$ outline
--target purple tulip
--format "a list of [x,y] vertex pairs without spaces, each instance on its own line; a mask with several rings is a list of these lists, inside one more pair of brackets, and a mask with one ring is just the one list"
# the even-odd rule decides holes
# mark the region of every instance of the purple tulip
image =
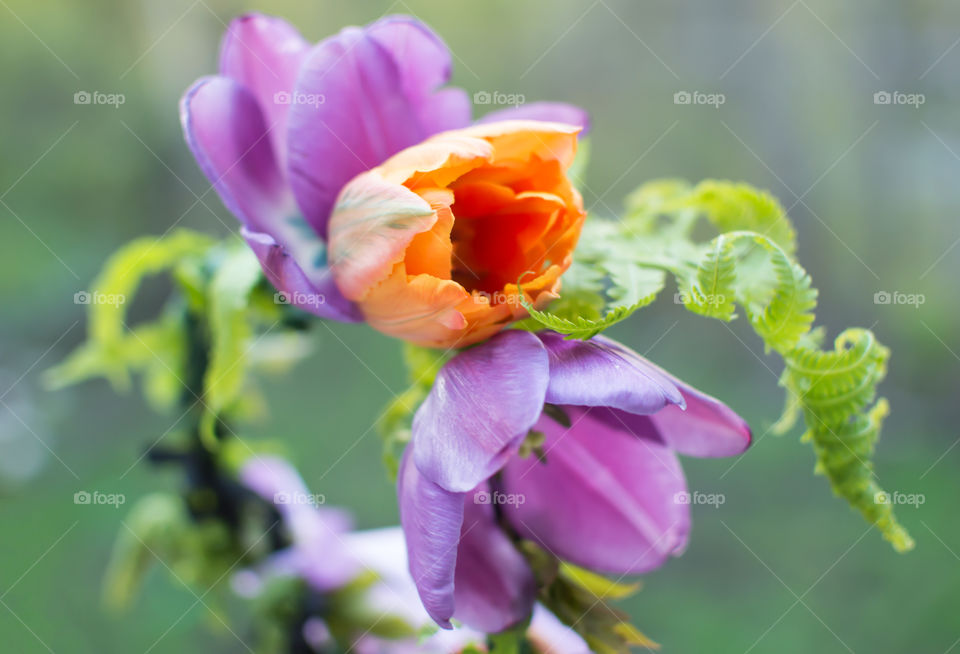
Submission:
[[[685,548],[690,525],[685,480],[676,453],[701,457],[731,456],[743,452],[752,440],[748,425],[725,404],[690,387],[622,345],[600,336],[588,341],[565,340],[553,332],[533,333],[515,330],[506,332],[449,360],[414,419],[412,441],[405,454],[398,482],[401,519],[408,545],[411,571],[426,609],[438,624],[449,629],[452,616],[481,631],[496,632],[524,619],[532,610],[536,588],[532,572],[505,532],[504,527],[567,561],[603,573],[636,574],[654,569]],[[531,429],[543,433],[542,458],[517,454]]]
[[352,526],[350,516],[344,511],[319,505],[318,496],[310,493],[295,469],[285,460],[271,456],[254,456],[243,465],[238,476],[241,483],[268,502],[273,503],[283,523],[272,528],[285,530],[291,542],[289,547],[274,553],[255,570],[245,570],[234,583],[243,595],[255,595],[263,579],[277,576],[295,576],[304,579],[315,591],[326,592],[339,588],[354,579],[361,570],[344,539]]
[[[416,630],[424,630],[431,621],[417,598],[417,589],[409,572],[403,532],[398,526],[366,531],[352,531],[348,514],[338,509],[318,506],[294,468],[284,460],[271,456],[256,456],[242,466],[239,476],[241,483],[276,507],[283,521],[283,528],[290,532],[291,546],[274,554],[256,569],[244,569],[234,576],[233,587],[241,596],[253,597],[262,592],[265,580],[278,576],[298,576],[320,593],[333,592],[363,574],[373,574],[378,580],[367,591],[364,601],[365,609],[379,615],[400,618]],[[455,654],[473,643],[485,643],[485,633],[461,627],[455,631],[444,631],[423,639],[417,638],[387,640],[365,633],[350,648],[358,654]],[[554,654],[588,654],[589,650],[582,639],[541,606],[536,606],[528,633],[536,651]],[[324,621],[314,616],[304,626],[304,637],[310,643],[328,643],[332,637]]]
[[[371,588],[366,599],[368,606],[377,614],[400,617],[415,629],[422,632],[431,625],[431,619],[422,608],[417,596],[417,589],[408,569],[404,534],[398,526],[367,531],[353,532],[346,537],[350,551],[362,567],[375,574],[378,580]],[[441,631],[424,638],[416,638],[388,641],[368,634],[352,645],[352,651],[358,654],[455,654],[463,651],[470,645],[483,645],[487,637],[484,633],[465,627],[450,631]],[[579,635],[561,623],[549,610],[538,604],[534,608],[532,619],[527,631],[527,637],[533,645],[533,651],[548,654],[589,654],[590,649]]]
[[[408,16],[390,16],[361,28],[351,26],[313,46],[282,19],[251,13],[232,22],[222,45],[219,75],[198,80],[181,101],[181,119],[189,147],[226,206],[243,224],[242,234],[256,254],[268,279],[295,304],[321,317],[347,321],[360,320],[359,310],[338,291],[326,263],[327,224],[337,194],[350,179],[437,132],[469,126],[472,108],[465,91],[445,86],[451,74],[451,56],[442,40],[425,25]],[[586,114],[577,108],[557,103],[534,103],[487,114],[482,121],[522,118],[586,125]]]

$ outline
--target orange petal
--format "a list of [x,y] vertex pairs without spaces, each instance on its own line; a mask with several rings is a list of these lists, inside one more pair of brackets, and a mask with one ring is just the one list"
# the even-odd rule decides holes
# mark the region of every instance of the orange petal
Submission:
[[493,148],[490,143],[482,139],[469,137],[453,132],[448,132],[433,137],[416,146],[402,151],[381,164],[378,169],[384,178],[392,183],[405,184],[411,188],[426,187],[444,187],[467,172],[488,162],[493,156]]
[[361,301],[373,286],[389,275],[395,263],[402,261],[406,249],[416,235],[431,229],[437,220],[436,212],[426,200],[403,186],[385,181],[375,169],[357,177],[345,187],[338,198],[329,225],[329,256],[338,286],[346,297],[354,301]]
[[525,160],[533,156],[546,160],[554,159],[562,163],[564,170],[571,165],[575,156],[577,147],[577,136],[582,128],[566,124],[524,120],[515,120],[481,124],[461,130],[457,133],[467,136],[486,140],[494,146],[495,157],[491,163],[496,165],[505,160]]
[[441,279],[451,279],[453,252],[453,245],[451,241],[451,232],[454,222],[454,215],[450,208],[454,198],[453,192],[448,189],[430,189],[417,191],[428,202],[437,215],[437,221],[431,229],[415,236],[406,250],[404,260],[408,275],[428,274]]
[[464,300],[469,299],[469,294],[456,282],[438,279],[429,275],[407,276],[403,263],[398,263],[388,278],[371,290],[361,307],[365,318],[372,327],[392,336],[427,346],[438,347],[453,340],[467,327],[467,321],[457,308]]

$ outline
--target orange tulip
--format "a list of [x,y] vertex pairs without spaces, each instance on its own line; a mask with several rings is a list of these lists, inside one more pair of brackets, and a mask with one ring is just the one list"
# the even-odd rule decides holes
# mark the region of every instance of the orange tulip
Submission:
[[503,121],[443,133],[398,153],[379,166],[352,179],[339,195],[329,225],[329,256],[336,284],[344,295],[358,305],[368,323],[379,331],[420,345],[436,347],[461,347],[486,339],[510,323],[526,316],[521,297],[540,309],[557,296],[561,275],[570,265],[585,217],[582,199],[565,174],[575,155],[579,127],[538,121]]

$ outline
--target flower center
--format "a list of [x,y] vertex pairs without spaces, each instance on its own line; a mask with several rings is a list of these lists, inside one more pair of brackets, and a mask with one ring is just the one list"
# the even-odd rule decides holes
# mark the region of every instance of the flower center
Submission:
[[455,198],[451,208],[454,219],[450,237],[453,247],[450,277],[469,291],[475,291],[494,297],[509,284],[515,284],[528,271],[538,277],[566,253],[558,252],[570,225],[566,219],[569,186],[559,165],[555,161],[543,162],[536,160],[510,165],[486,166],[470,171],[449,185]]

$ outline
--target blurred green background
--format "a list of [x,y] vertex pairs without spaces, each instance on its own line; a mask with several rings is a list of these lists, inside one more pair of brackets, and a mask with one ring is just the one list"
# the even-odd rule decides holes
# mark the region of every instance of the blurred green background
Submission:
[[[286,16],[312,40],[389,13],[413,13],[436,28],[455,52],[454,82],[467,89],[567,101],[587,107],[593,116],[592,161],[583,195],[590,209],[610,214],[636,184],[660,176],[733,178],[769,189],[781,198],[798,227],[801,260],[821,290],[820,320],[834,335],[846,325],[870,326],[895,353],[883,391],[893,405],[875,461],[879,481],[890,491],[924,494],[922,507],[900,506],[899,515],[919,543],[914,553],[898,555],[812,473],[813,455],[796,432],[781,438],[766,431],[782,409],[777,367],[741,321],[729,327],[689,315],[665,296],[613,334],[664,366],[736,407],[755,426],[756,445],[738,460],[687,460],[690,489],[726,495],[722,507],[694,506],[694,534],[687,554],[646,578],[642,592],[628,604],[640,627],[671,652],[906,652],[943,653],[960,648],[960,544],[957,405],[960,317],[954,297],[960,269],[958,75],[960,63],[960,5],[938,1],[733,0],[432,1],[226,0],[0,0],[0,217],[0,307],[0,650],[12,652],[147,653],[243,651],[193,595],[156,569],[140,602],[123,617],[106,616],[98,606],[99,581],[125,509],[74,505],[72,493],[83,489],[125,493],[128,503],[152,490],[177,488],[177,475],[157,471],[138,458],[175,417],[152,414],[136,394],[118,398],[102,381],[54,394],[42,391],[41,372],[63,358],[84,337],[83,308],[72,302],[113,250],[135,235],[162,233],[175,224],[221,235],[237,227],[197,169],[181,139],[176,101],[195,77],[214,72],[220,36],[230,18],[252,9]],[[394,493],[380,465],[380,442],[371,426],[381,406],[405,385],[396,344],[364,327],[331,325],[314,329],[316,353],[292,375],[268,386],[272,417],[246,434],[285,438],[311,488],[354,510],[361,528],[396,522]],[[124,94],[120,107],[73,104],[77,91]],[[725,94],[720,107],[674,104],[682,91]],[[875,92],[923,93],[921,107],[876,103]],[[875,303],[877,292],[923,294],[920,306]],[[156,283],[134,307],[134,318],[162,299],[164,286]]]

